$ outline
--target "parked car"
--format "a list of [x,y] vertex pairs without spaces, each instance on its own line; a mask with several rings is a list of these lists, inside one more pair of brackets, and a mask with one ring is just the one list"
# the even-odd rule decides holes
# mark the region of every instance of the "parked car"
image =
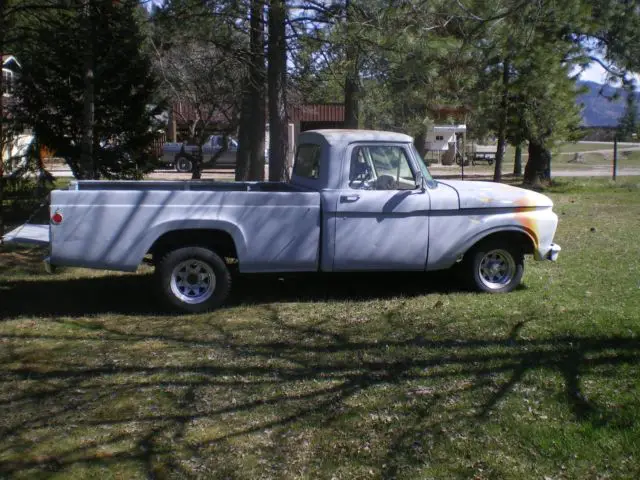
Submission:
[[151,255],[157,288],[169,305],[186,312],[200,312],[221,306],[230,293],[233,268],[241,273],[268,272],[434,271],[457,266],[477,290],[494,293],[510,292],[522,282],[525,255],[531,255],[537,260],[556,260],[561,249],[553,241],[559,217],[552,211],[553,203],[547,196],[528,190],[490,182],[434,180],[409,136],[396,133],[356,130],[320,130],[301,133],[290,182],[147,181],[75,181],[66,189],[51,192],[50,225],[40,227],[28,226],[26,235],[14,230],[5,240],[49,244],[48,265],[129,271],[135,271],[147,255]]
[[[193,165],[189,155],[195,155],[199,152],[197,145],[191,145],[180,143],[164,143],[160,163],[170,167],[174,167],[179,172],[187,173],[192,171]],[[222,149],[224,142],[224,136],[220,135],[211,135],[202,146],[202,166],[205,167],[211,166],[216,155]],[[235,139],[228,137],[227,150],[220,155],[215,162],[215,167],[226,168],[235,168],[238,144]]]

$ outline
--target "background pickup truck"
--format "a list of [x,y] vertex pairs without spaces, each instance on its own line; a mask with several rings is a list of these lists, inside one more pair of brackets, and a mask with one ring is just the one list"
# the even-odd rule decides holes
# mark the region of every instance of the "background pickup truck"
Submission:
[[[193,155],[198,153],[198,146],[185,144],[183,149],[183,143],[172,143],[170,142],[163,145],[162,155],[159,161],[163,164],[175,167],[178,172],[191,172],[193,167],[191,160],[182,153],[184,152]],[[222,135],[211,135],[202,146],[202,166],[208,166],[212,161],[216,154],[222,149],[224,138]],[[227,150],[220,155],[216,160],[215,165],[221,167],[231,168],[235,167],[238,144],[235,139],[228,138],[228,143]]]
[[19,231],[8,234],[7,241],[39,241],[50,245],[49,264],[134,272],[148,254],[154,265],[157,287],[169,305],[188,312],[199,312],[220,306],[230,293],[232,269],[241,273],[268,272],[419,271],[448,269],[456,264],[475,288],[487,292],[510,292],[522,281],[524,254],[531,254],[538,260],[556,260],[560,247],[552,243],[558,220],[548,196],[496,183],[433,180],[409,136],[395,133],[357,130],[316,130],[300,134],[291,183],[186,181],[76,181],[68,189],[51,192],[50,226],[26,228],[31,234],[21,235]]

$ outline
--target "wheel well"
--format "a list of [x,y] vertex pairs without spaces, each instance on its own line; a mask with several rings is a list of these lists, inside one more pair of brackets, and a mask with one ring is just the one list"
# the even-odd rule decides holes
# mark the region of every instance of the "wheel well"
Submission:
[[481,243],[488,241],[495,241],[500,240],[505,241],[510,245],[516,245],[521,247],[523,254],[533,254],[535,246],[531,237],[526,233],[522,231],[502,231],[493,233],[483,238],[474,244],[469,250],[471,250]]
[[227,261],[238,261],[237,250],[233,239],[229,233],[221,230],[205,229],[191,229],[187,230],[180,230],[168,232],[159,237],[150,248],[148,252],[154,257],[154,262],[168,252],[177,248],[188,246],[200,246],[208,248],[214,251],[220,256]]

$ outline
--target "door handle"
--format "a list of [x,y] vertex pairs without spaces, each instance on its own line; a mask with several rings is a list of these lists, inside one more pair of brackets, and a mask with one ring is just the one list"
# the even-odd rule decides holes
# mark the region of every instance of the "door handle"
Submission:
[[360,199],[360,196],[355,194],[351,195],[344,195],[340,197],[340,200],[342,203],[355,202]]

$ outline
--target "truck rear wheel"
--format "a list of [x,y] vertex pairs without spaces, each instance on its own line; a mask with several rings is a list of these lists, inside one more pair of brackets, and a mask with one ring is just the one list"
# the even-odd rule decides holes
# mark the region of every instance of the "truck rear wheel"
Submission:
[[231,287],[231,275],[223,259],[211,250],[203,247],[192,246],[177,249],[169,252],[161,259],[156,268],[156,277],[161,292],[164,298],[171,307],[190,313],[200,313],[218,308],[228,297]]
[[506,293],[515,289],[521,282],[524,272],[524,257],[522,251],[518,246],[510,244],[505,240],[497,238],[481,242],[468,254],[466,273],[471,276],[472,285],[476,290],[492,293]]
[[191,173],[193,169],[193,165],[191,161],[187,158],[181,156],[176,159],[175,166],[177,171],[183,173]]

